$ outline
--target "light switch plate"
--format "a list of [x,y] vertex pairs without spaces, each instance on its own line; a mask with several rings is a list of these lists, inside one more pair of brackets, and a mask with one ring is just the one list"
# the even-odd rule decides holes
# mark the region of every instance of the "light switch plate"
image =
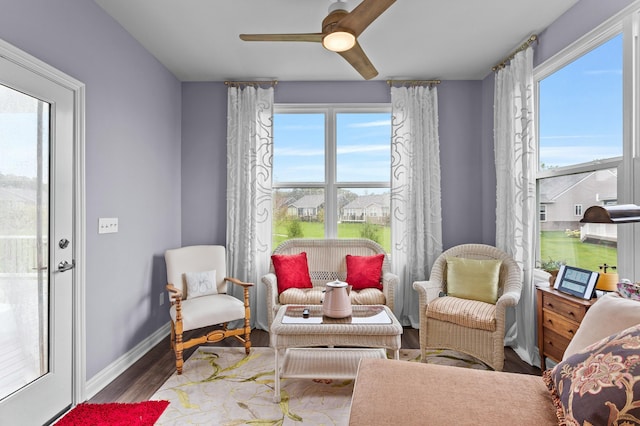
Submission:
[[99,223],[98,232],[99,234],[112,233],[118,233],[118,218],[99,218]]

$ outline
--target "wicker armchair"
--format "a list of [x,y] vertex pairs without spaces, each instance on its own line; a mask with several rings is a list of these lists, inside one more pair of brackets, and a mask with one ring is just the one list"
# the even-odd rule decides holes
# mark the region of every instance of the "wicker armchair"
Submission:
[[[418,281],[413,283],[413,287],[419,294],[420,320],[420,347],[424,359],[427,348],[451,349],[466,353],[484,362],[495,370],[502,371],[504,360],[505,307],[518,305],[522,285],[520,268],[510,256],[495,247],[479,244],[465,244],[448,249],[437,258],[432,268],[429,281]],[[447,293],[447,257],[455,257],[475,259],[502,259],[499,275],[498,299],[495,305],[483,302],[458,298],[449,296],[439,298],[440,292]]]
[[[269,273],[261,278],[266,287],[268,324],[270,328],[279,307],[285,304],[321,304],[325,284],[338,279],[344,281],[346,277],[346,254],[357,256],[369,256],[379,254],[386,254],[382,246],[370,239],[309,239],[301,238],[286,240],[275,249],[273,254],[281,254],[288,255],[306,252],[310,276],[313,285],[312,289],[297,289],[293,293],[289,289],[280,296],[278,292],[277,280],[272,262]],[[351,298],[352,304],[383,304],[393,311],[396,290],[399,284],[398,276],[390,272],[389,258],[386,255],[382,267],[382,291],[375,289],[367,289],[351,292]]]

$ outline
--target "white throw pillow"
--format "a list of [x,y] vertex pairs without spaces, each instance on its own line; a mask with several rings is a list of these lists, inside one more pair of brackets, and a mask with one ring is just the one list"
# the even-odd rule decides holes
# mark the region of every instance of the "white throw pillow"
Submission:
[[190,299],[208,295],[217,294],[216,275],[215,269],[210,271],[196,272],[187,272],[185,275],[187,286],[187,299]]
[[640,301],[629,299],[622,297],[617,293],[611,292],[600,297],[589,309],[585,315],[577,331],[567,347],[563,356],[563,360],[606,337],[635,325],[640,324]]

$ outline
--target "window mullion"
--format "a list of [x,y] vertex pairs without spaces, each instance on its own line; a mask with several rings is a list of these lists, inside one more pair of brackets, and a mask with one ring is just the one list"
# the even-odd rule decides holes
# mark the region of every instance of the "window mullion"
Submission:
[[327,238],[337,238],[338,233],[337,226],[337,214],[338,208],[337,204],[336,167],[337,148],[336,137],[336,112],[334,108],[328,108],[325,119],[325,177],[326,187],[325,210],[325,234]]

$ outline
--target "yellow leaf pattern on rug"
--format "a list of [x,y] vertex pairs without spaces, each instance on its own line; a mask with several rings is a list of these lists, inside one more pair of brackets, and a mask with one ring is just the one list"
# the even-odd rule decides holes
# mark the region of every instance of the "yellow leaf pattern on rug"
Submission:
[[191,409],[200,409],[199,405],[195,404],[191,404],[189,399],[189,395],[185,392],[179,389],[174,389],[179,398],[180,403],[184,408]]
[[295,414],[290,411],[290,405],[289,407],[290,398],[288,394],[285,390],[281,390],[281,400],[279,404],[282,413],[292,420],[302,422],[303,418]]
[[[173,374],[151,399],[166,400],[172,402],[157,422],[157,426],[193,424],[234,426],[238,425],[290,426],[302,423],[306,424],[347,426],[354,381],[346,379],[320,380],[286,378],[281,380],[281,403],[274,403],[274,353],[271,347],[251,347],[251,354],[247,356],[243,347],[225,347],[203,346],[185,362],[182,375]],[[480,363],[470,365],[465,355],[445,351],[438,354],[428,354],[428,362],[444,363],[474,368],[487,368]],[[420,349],[400,349],[400,359],[408,362],[414,360],[420,361]]]

